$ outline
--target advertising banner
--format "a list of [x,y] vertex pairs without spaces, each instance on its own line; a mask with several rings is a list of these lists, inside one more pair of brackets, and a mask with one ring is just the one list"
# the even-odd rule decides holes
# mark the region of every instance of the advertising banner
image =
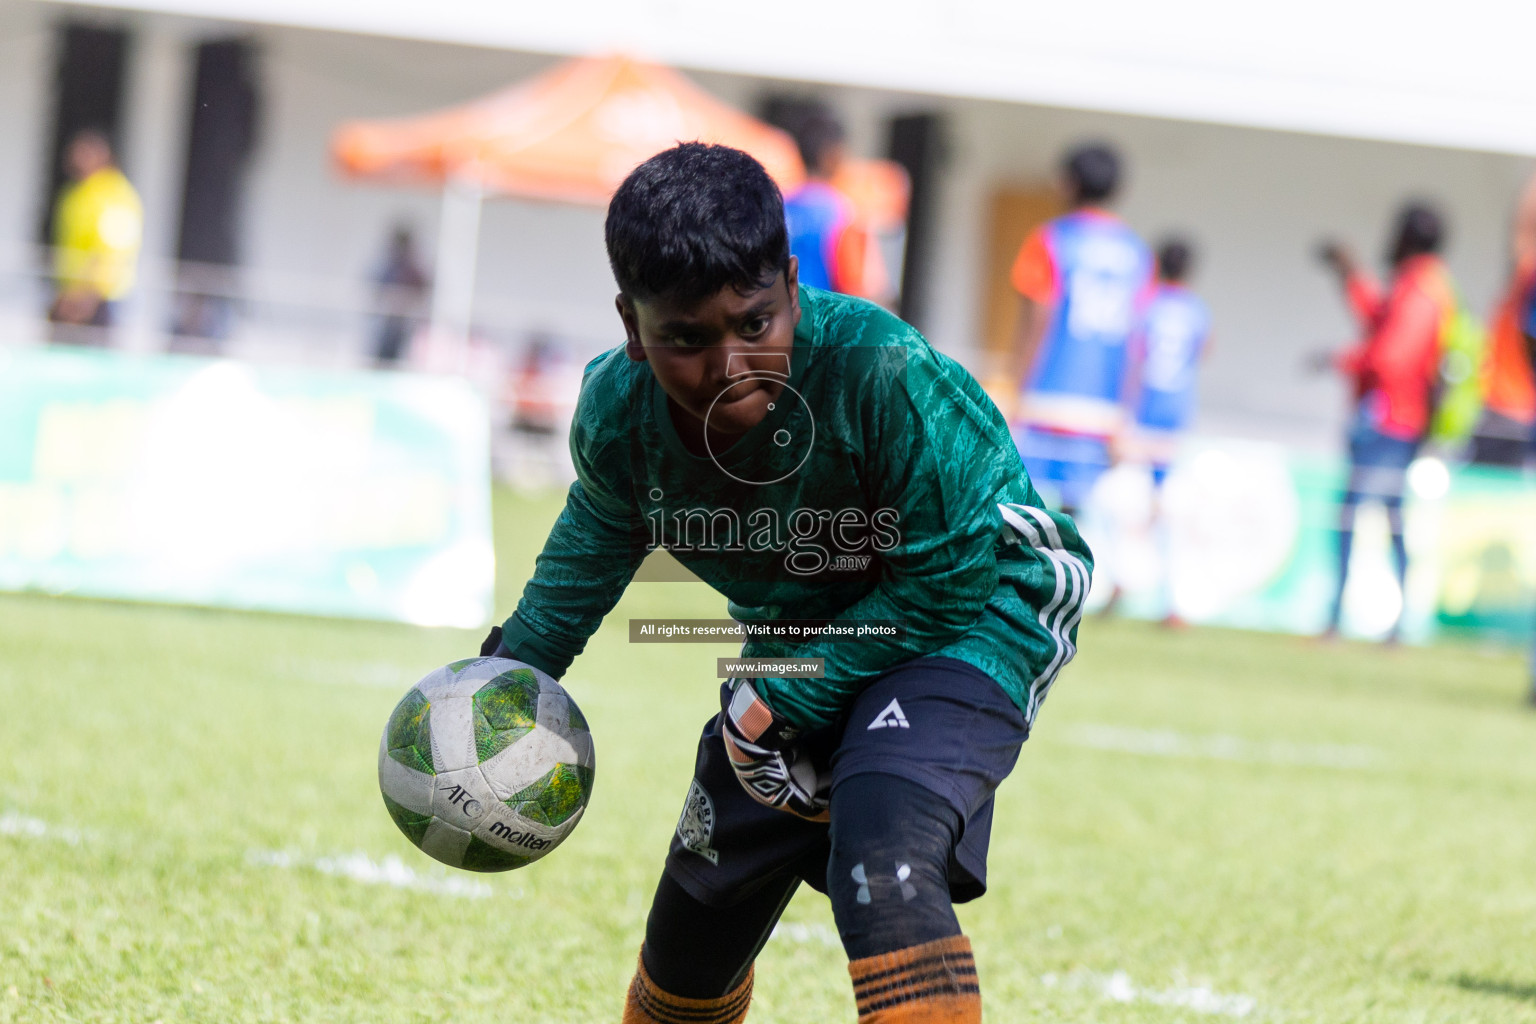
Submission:
[[366,618],[471,628],[490,616],[494,575],[490,522],[488,414],[483,399],[462,380],[405,374],[274,368],[189,356],[145,356],[86,350],[0,350],[0,589]]
[[[1280,445],[1240,441],[1198,440],[1188,444],[1159,492],[1144,468],[1122,463],[1102,479],[1084,513],[1084,532],[1098,557],[1091,603],[1101,607],[1118,591],[1118,611],[1158,619],[1172,611],[1185,621],[1305,634],[1324,630],[1337,587],[1339,501],[1347,475],[1345,460],[1298,454]],[[1516,471],[1450,465],[1436,457],[1420,457],[1408,472],[1405,529],[1410,566],[1406,588],[1399,588],[1391,561],[1389,525],[1383,508],[1367,503],[1359,509],[1341,624],[1343,634],[1370,639],[1384,636],[1402,611],[1404,640],[1424,642],[1447,634],[1471,634],[1496,642],[1523,643],[1536,625],[1536,488]]]

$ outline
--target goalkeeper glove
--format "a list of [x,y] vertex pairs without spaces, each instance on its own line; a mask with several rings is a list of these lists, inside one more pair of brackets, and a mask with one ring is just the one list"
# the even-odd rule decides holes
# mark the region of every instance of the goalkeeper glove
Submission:
[[482,643],[480,650],[480,657],[510,657],[509,653],[502,646],[503,629],[500,625],[492,627],[488,636]]
[[775,713],[757,694],[749,679],[736,679],[722,713],[722,737],[728,757],[739,780],[749,795],[760,803],[817,822],[830,821],[829,802],[830,779],[823,779],[806,752],[797,743],[799,731]]

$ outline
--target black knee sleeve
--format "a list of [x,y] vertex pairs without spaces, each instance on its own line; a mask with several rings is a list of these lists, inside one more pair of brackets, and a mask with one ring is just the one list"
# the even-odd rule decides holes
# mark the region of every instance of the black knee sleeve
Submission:
[[733,990],[741,983],[797,887],[800,879],[791,877],[769,883],[737,905],[724,908],[711,907],[695,899],[670,877],[663,873],[648,918],[642,955],[647,973],[658,988],[671,995],[691,999],[715,999]]
[[845,778],[832,793],[831,855],[828,863],[827,886],[838,928],[849,959],[864,958],[960,934],[960,928],[951,903],[948,877],[951,856],[960,828],[960,815],[945,799],[908,780],[885,774],[864,774]]

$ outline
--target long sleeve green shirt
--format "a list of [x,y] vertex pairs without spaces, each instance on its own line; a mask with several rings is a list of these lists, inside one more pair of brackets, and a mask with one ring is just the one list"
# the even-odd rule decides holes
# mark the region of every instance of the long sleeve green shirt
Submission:
[[824,658],[824,678],[768,678],[758,688],[773,709],[804,728],[827,723],[880,673],[919,656],[941,655],[970,663],[994,678],[1031,722],[1056,675],[1075,652],[1076,629],[1089,582],[1092,556],[1069,517],[1045,510],[1020,461],[1003,417],[973,377],[904,322],[866,301],[804,287],[788,385],[767,418],[720,454],[699,456],[686,449],[674,427],[666,398],[649,368],[616,349],[588,366],[570,436],[577,478],[503,638],[512,655],[560,677],[621,595],[649,551],[660,546],[728,599],[729,615],[746,623],[784,619],[898,623],[898,634],[853,642],[749,639],[743,657]]

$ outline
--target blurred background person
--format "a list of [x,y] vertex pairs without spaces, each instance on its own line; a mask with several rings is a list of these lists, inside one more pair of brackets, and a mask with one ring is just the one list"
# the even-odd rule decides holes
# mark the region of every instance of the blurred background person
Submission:
[[1099,143],[1071,149],[1062,164],[1062,182],[1070,211],[1038,227],[1026,238],[1013,264],[1010,280],[1022,303],[1013,349],[1010,378],[1021,391],[1014,432],[1019,451],[1037,487],[1066,512],[1076,512],[1110,461],[1110,440],[1123,428],[1127,347],[1151,279],[1152,257],[1138,234],[1107,209],[1121,182],[1121,161],[1115,150]]
[[553,337],[543,333],[535,333],[529,340],[518,365],[513,369],[509,383],[512,398],[511,429],[522,434],[540,437],[554,437],[568,421],[572,400],[565,371],[569,360],[564,350]]
[[1482,366],[1483,412],[1471,442],[1470,460],[1477,463],[1515,467],[1523,465],[1530,451],[1532,430],[1536,428],[1536,385],[1533,381],[1533,368],[1522,331],[1522,314],[1536,291],[1536,178],[1532,178],[1518,202],[1512,229],[1511,269],[1509,283],[1490,323],[1487,353]]
[[791,253],[798,258],[800,284],[888,303],[891,296],[891,280],[875,238],[859,221],[853,201],[833,183],[848,158],[844,126],[829,109],[818,103],[808,104],[791,129],[806,169],[806,180],[784,198]]
[[[1536,281],[1526,291],[1521,317],[1523,337],[1532,386],[1536,389]],[[1528,697],[1531,704],[1536,705],[1536,640],[1533,640],[1530,664],[1530,682]],[[1536,205],[1530,202],[1536,194],[1536,179],[1525,193],[1524,213],[1536,215]],[[1530,438],[1531,450],[1536,453],[1536,427]],[[1536,229],[1528,240],[1536,243]],[[1536,228],[1531,222],[1527,220],[1526,227]]]
[[[1426,204],[1410,203],[1401,210],[1387,255],[1393,276],[1388,290],[1363,271],[1348,248],[1335,240],[1323,244],[1319,255],[1337,277],[1363,333],[1361,343],[1341,354],[1320,359],[1321,365],[1331,364],[1353,383],[1354,405],[1348,438],[1350,470],[1339,518],[1336,590],[1324,636],[1332,639],[1338,633],[1352,549],[1357,508],[1363,500],[1378,500],[1385,506],[1390,531],[1392,563],[1400,592],[1405,593],[1408,560],[1404,536],[1403,501],[1407,470],[1428,433],[1439,375],[1442,333],[1458,308],[1454,285],[1440,255],[1445,230],[1440,212]],[[1390,644],[1398,642],[1402,611],[1385,637]]]
[[1192,243],[1174,236],[1162,242],[1156,254],[1157,277],[1132,343],[1129,398],[1130,422],[1118,455],[1148,465],[1153,485],[1152,532],[1158,551],[1159,595],[1167,626],[1183,625],[1172,601],[1172,546],[1163,501],[1163,486],[1181,439],[1193,420],[1198,396],[1198,369],[1209,348],[1210,316],[1206,303],[1186,285],[1194,259]]
[[374,347],[374,358],[377,366],[384,368],[396,366],[405,352],[422,316],[429,288],[429,278],[420,261],[413,230],[401,224],[392,231],[384,258],[373,280],[377,288],[376,297],[381,312]]
[[143,209],[137,192],[115,163],[111,145],[104,133],[90,128],[76,134],[65,147],[64,164],[70,183],[61,191],[55,206],[52,223],[55,293],[49,312],[55,342],[106,345],[118,306],[132,289],[143,233]]
[[504,477],[517,489],[532,493],[554,486],[565,486],[574,474],[566,441],[581,385],[583,365],[550,333],[535,330],[507,375],[501,403],[509,410],[507,435],[498,460]]

